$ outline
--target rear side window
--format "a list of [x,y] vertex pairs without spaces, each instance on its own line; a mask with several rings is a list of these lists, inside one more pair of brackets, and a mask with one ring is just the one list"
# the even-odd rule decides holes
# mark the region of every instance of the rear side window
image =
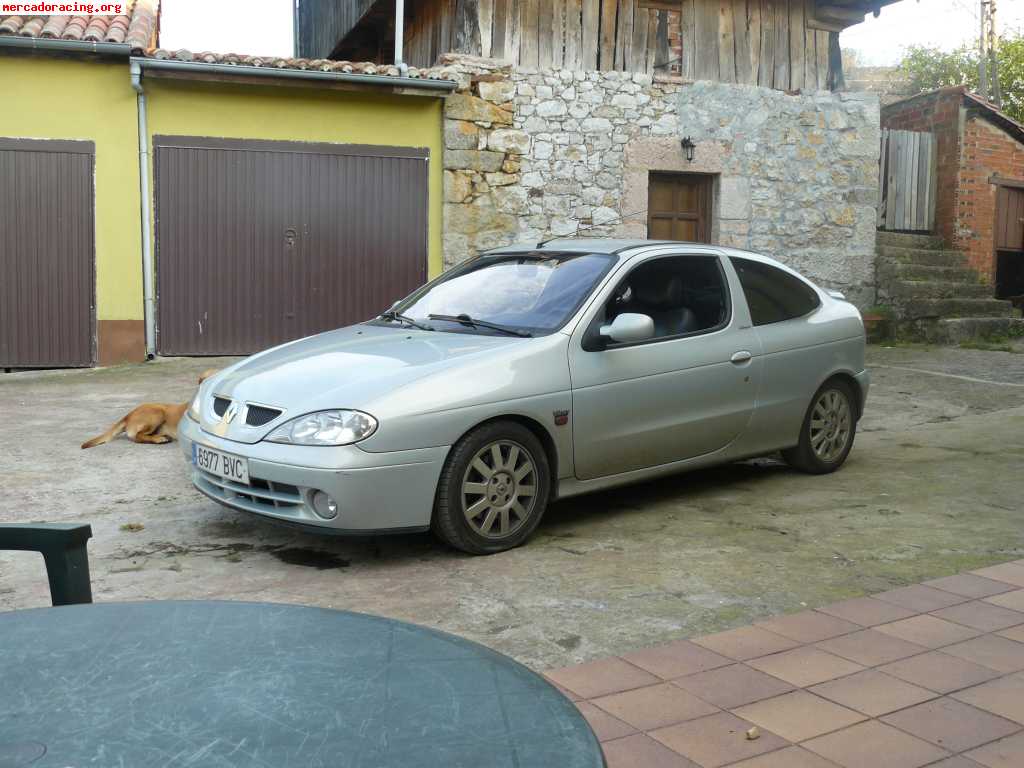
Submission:
[[817,293],[803,281],[781,270],[763,263],[734,257],[730,261],[737,272],[755,326],[770,324],[806,315],[818,307],[820,303]]

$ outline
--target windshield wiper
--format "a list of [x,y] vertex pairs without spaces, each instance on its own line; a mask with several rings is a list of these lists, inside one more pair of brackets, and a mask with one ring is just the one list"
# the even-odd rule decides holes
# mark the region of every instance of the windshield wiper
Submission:
[[501,332],[518,337],[533,337],[532,333],[505,326],[500,325],[473,318],[467,314],[463,313],[458,315],[432,314],[428,314],[428,319],[454,322],[473,327],[478,327],[485,328]]
[[400,313],[394,310],[387,310],[377,317],[389,320],[403,322],[415,328],[426,331],[434,331],[432,327],[419,322],[414,319]]

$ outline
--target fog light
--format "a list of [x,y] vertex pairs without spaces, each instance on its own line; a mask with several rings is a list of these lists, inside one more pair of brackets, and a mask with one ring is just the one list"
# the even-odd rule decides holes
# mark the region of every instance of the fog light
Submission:
[[320,517],[326,519],[334,519],[338,513],[338,507],[336,501],[327,494],[321,491],[317,491],[313,494],[312,503],[315,513]]

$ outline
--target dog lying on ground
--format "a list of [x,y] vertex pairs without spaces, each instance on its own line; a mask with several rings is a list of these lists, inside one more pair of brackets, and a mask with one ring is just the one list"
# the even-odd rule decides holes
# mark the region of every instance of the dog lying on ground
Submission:
[[[190,405],[190,401],[180,404],[145,403],[137,407],[110,427],[107,431],[83,443],[80,448],[85,449],[108,443],[123,432],[133,441],[138,443],[161,444],[168,443],[176,439],[178,424]],[[198,379],[199,384],[217,372],[212,369],[203,372]]]

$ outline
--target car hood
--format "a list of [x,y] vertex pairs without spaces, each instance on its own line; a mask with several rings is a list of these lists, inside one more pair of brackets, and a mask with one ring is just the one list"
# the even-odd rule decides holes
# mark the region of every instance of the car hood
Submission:
[[[249,443],[257,442],[272,428],[291,418],[314,411],[341,408],[366,410],[374,400],[439,371],[495,353],[528,340],[519,338],[476,334],[422,331],[394,326],[356,325],[302,339],[262,352],[232,366],[208,381],[202,388],[202,425],[205,430],[223,437]],[[213,395],[230,399],[239,404],[256,404],[283,410],[282,414],[266,425],[251,428],[245,422],[244,408],[230,423],[224,423],[213,411]]]

